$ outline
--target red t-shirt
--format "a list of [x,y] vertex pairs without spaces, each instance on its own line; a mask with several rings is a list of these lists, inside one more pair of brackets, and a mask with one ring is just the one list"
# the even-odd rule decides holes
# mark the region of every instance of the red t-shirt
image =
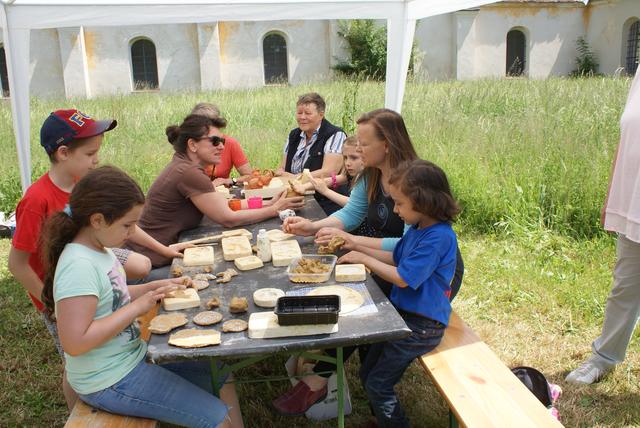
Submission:
[[221,155],[221,162],[215,166],[211,165],[205,168],[205,172],[209,177],[216,178],[229,178],[231,170],[233,167],[237,168],[247,163],[248,161],[238,141],[231,137],[224,135],[225,141],[224,149]]
[[[62,211],[69,200],[70,194],[57,187],[51,180],[47,172],[30,186],[16,208],[16,228],[12,242],[13,248],[30,253],[29,265],[42,281],[44,277],[44,269],[41,257],[41,253],[38,242],[43,224],[48,217],[57,212]],[[38,311],[44,311],[44,306],[40,299],[28,293]]]

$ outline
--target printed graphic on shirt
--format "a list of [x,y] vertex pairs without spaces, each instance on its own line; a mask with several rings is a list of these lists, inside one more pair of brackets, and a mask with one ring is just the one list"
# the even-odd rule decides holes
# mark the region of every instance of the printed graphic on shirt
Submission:
[[[112,312],[114,312],[125,305],[130,303],[130,296],[126,282],[124,270],[119,261],[115,260],[112,268],[109,272],[108,277],[109,277],[113,292]],[[137,321],[136,320],[118,334],[128,341],[132,341],[136,339],[140,336],[140,330]]]

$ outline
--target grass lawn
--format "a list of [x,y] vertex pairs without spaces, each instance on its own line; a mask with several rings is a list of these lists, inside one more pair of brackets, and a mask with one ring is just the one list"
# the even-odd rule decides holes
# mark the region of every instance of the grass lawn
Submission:
[[[565,390],[558,407],[565,426],[640,426],[640,332],[636,330],[625,362],[600,384],[577,388],[563,383],[564,375],[589,355],[591,341],[599,334],[615,256],[614,240],[599,229],[598,218],[613,154],[619,137],[618,123],[630,82],[626,79],[606,79],[528,81],[519,79],[499,81],[408,84],[403,115],[419,154],[443,166],[465,211],[456,226],[466,267],[464,283],[453,307],[508,366],[525,365],[536,367]],[[39,125],[49,112],[61,106],[75,106],[97,117],[113,116],[119,120],[119,127],[109,135],[101,153],[102,161],[123,167],[146,188],[170,157],[171,149],[162,135],[165,126],[179,121],[196,101],[211,100],[220,104],[230,123],[227,133],[241,140],[254,166],[273,167],[279,160],[287,131],[294,123],[292,112],[295,96],[313,88],[326,96],[329,108],[327,115],[335,123],[349,127],[354,114],[383,105],[383,87],[377,83],[338,82],[330,85],[192,94],[123,96],[88,100],[31,100],[34,178],[45,170],[47,161],[37,143]],[[68,414],[59,388],[61,364],[50,337],[21,287],[15,282],[5,266],[10,241],[0,240],[0,417],[0,426],[62,426]],[[447,407],[420,367],[414,363],[405,374],[398,391],[415,427],[446,426]],[[245,384],[238,386],[246,427],[335,426],[334,422],[315,424],[303,418],[283,418],[271,412],[269,402],[288,386],[285,382],[266,384]],[[0,155],[5,159],[0,169],[0,212],[14,208],[20,192],[8,104],[0,104]],[[346,368],[355,410],[347,419],[347,426],[359,426],[369,414],[364,393],[357,380],[358,360],[353,357]],[[276,357],[238,373],[240,379],[265,374],[282,375],[284,357]]]

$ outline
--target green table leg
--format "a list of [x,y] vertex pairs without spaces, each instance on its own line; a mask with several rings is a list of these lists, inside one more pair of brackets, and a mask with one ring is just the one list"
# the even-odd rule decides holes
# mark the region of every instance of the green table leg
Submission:
[[459,424],[456,417],[455,416],[455,415],[450,409],[449,414],[449,427],[452,428],[459,428]]
[[344,428],[344,379],[343,348],[339,346],[336,350],[337,381],[338,407],[338,428]]
[[214,394],[214,395],[219,398],[220,396],[220,392],[218,388],[219,371],[217,362],[215,357],[210,358],[211,374],[212,390]]

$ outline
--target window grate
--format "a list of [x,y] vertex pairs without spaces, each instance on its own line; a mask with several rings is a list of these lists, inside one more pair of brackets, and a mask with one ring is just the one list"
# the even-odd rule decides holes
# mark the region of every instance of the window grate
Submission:
[[506,48],[506,76],[520,76],[524,74],[526,66],[526,38],[523,32],[518,30],[512,30],[507,33]]
[[142,39],[134,42],[131,47],[131,54],[133,81],[135,90],[146,90],[158,88],[158,78],[156,52],[155,45],[150,40]]
[[266,84],[288,83],[287,58],[287,48],[285,38],[278,34],[269,34],[264,38],[263,45],[264,67],[264,76]]
[[0,47],[0,86],[2,90],[1,96],[5,97],[9,97],[10,95],[7,66],[4,47]]
[[630,27],[628,35],[627,46],[626,64],[625,71],[630,75],[635,75],[638,65],[640,54],[640,21],[636,20]]

